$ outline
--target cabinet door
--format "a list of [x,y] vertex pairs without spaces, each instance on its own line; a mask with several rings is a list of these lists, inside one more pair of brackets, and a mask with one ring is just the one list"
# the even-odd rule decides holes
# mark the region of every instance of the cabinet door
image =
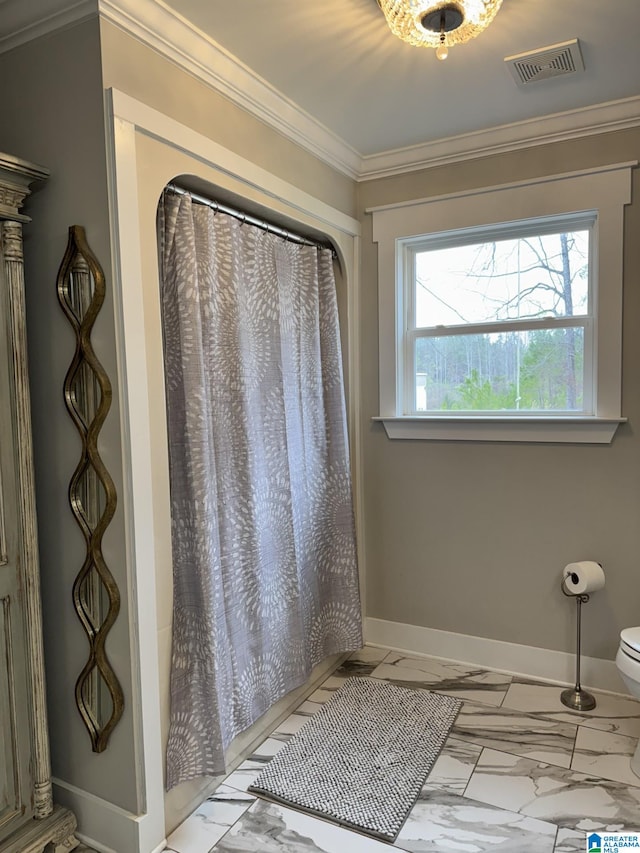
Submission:
[[12,377],[13,355],[9,334],[9,325],[2,267],[2,255],[0,250],[0,842],[32,816],[30,765],[30,706],[28,701],[26,640],[23,591],[20,580],[20,553],[18,508],[20,504],[15,464],[15,437]]

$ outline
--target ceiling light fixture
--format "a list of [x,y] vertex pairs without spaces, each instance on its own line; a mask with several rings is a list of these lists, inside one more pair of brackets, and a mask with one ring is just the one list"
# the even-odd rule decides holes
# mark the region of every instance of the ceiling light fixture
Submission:
[[480,34],[492,22],[500,7],[503,0],[456,0],[452,2],[433,2],[433,0],[377,0],[391,30],[396,36],[412,45],[436,48],[436,58],[443,60],[447,58],[449,47],[466,42]]

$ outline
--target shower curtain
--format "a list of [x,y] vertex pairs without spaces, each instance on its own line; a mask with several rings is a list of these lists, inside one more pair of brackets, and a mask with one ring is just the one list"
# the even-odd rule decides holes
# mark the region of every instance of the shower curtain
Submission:
[[167,788],[194,777],[224,773],[224,751],[234,736],[252,724],[276,701],[306,680],[313,666],[332,654],[354,650],[363,645],[336,294],[331,251],[295,243],[166,190],[158,210],[162,262],[161,289],[169,445],[174,586],[170,732],[167,750]]

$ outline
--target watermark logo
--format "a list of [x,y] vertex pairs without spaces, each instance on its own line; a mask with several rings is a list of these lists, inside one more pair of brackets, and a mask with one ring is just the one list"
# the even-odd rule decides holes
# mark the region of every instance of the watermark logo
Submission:
[[594,832],[588,835],[586,839],[586,853],[626,853],[633,850],[640,851],[640,832],[626,832],[599,834]]

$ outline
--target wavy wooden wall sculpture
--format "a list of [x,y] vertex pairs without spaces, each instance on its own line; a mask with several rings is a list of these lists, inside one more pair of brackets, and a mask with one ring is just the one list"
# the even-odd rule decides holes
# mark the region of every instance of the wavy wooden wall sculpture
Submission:
[[75,695],[77,706],[90,735],[94,752],[104,752],[110,735],[123,714],[124,700],[122,689],[105,651],[105,640],[120,610],[120,594],[116,583],[103,558],[102,538],[115,512],[117,500],[115,486],[98,452],[98,436],[111,405],[112,391],[108,376],[96,357],[91,344],[91,330],[105,298],[105,277],[100,265],[87,244],[84,227],[70,226],[68,245],[58,273],[57,287],[60,304],[75,332],[76,350],[64,382],[64,395],[67,408],[82,440],[81,456],[70,482],[69,497],[72,511],[86,541],[86,557],[73,586],[73,602],[89,642],[89,657],[76,682]]

